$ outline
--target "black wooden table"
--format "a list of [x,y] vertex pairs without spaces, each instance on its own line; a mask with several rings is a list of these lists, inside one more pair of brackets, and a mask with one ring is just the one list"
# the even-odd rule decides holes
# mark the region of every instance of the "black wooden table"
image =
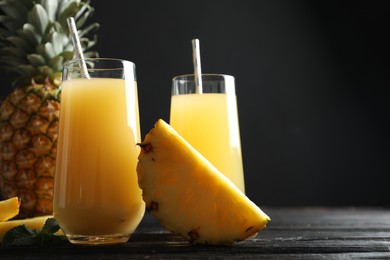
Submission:
[[67,244],[38,247],[18,247],[14,248],[0,247],[0,259],[153,259],[180,259],[187,258],[192,259],[196,258],[203,259],[234,259],[238,258],[245,259],[390,259],[390,209],[378,209],[344,208],[337,209],[321,208],[293,208],[287,209],[263,208],[272,219],[265,230],[259,233],[257,237],[237,244],[233,246],[196,246],[190,245],[178,236],[171,234],[162,227],[150,215],[146,215],[136,232],[127,244],[112,246],[78,246]]

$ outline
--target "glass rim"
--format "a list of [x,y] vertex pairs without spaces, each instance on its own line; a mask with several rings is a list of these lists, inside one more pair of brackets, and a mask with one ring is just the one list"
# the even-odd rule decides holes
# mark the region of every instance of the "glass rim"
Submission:
[[108,61],[124,63],[128,63],[133,65],[134,67],[135,65],[135,63],[131,61],[123,59],[115,58],[102,58],[98,57],[100,58],[94,58],[74,59],[69,60],[64,63],[64,67],[75,66],[71,64],[78,64],[83,61]]
[[[202,73],[201,75],[203,79],[203,76],[210,77],[217,77],[224,78],[229,78],[234,80],[234,76],[226,74],[210,73]],[[189,78],[195,78],[195,74],[183,74],[181,75],[173,76],[172,81],[178,80],[182,79],[181,80]]]

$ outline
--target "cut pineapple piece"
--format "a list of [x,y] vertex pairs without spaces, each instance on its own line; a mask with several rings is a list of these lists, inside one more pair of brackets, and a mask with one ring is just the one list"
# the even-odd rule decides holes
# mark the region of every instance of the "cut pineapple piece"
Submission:
[[0,222],[5,221],[12,218],[16,216],[19,212],[20,201],[18,197],[13,197],[11,198],[6,200],[0,201]]
[[172,127],[160,119],[152,130],[146,135],[145,139],[140,145],[142,149],[138,159],[137,171],[139,180],[139,185],[143,192],[143,198],[149,211],[153,215],[170,231],[180,235],[194,244],[232,244],[237,241],[241,241],[257,234],[257,232],[264,228],[270,219],[264,212],[251,201],[227,178],[220,172],[175,131]]
[[[52,215],[48,215],[46,216],[42,216],[31,218],[23,219],[13,220],[2,222],[0,222],[0,243],[1,243],[6,232],[15,227],[20,225],[24,225],[29,228],[32,229],[42,229],[45,223],[48,218],[53,218],[53,216]],[[56,234],[61,235],[63,235],[63,233],[60,229]]]

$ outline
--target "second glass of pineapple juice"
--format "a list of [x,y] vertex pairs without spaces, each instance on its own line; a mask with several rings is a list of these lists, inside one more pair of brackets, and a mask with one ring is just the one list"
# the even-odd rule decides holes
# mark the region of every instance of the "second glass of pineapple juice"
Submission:
[[140,141],[140,133],[137,88],[135,74],[135,65],[129,61],[109,59],[92,59],[85,62],[92,67],[88,69],[89,78],[81,78],[79,61],[73,61],[66,64],[64,68],[61,92],[61,102],[59,134],[57,152],[57,160],[53,201],[53,213],[70,242],[78,244],[110,244],[126,242],[140,222],[143,216],[145,207],[138,183],[136,170],[137,158],[139,152],[136,143]]
[[172,85],[171,107],[170,114],[170,125],[197,150],[228,178],[243,192],[245,192],[241,147],[234,77],[229,75],[215,74],[202,74],[202,93],[197,93],[196,90],[194,75],[182,75],[173,78]]

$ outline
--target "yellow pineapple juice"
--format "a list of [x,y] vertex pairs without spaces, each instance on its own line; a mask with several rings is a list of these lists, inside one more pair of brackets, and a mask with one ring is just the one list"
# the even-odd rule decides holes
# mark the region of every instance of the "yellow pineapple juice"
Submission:
[[54,193],[54,216],[70,240],[79,236],[116,236],[126,241],[142,219],[145,208],[138,182],[136,171],[137,157],[139,153],[136,143],[140,141],[140,134],[136,84],[122,79],[98,78],[90,79],[75,79],[63,81],[61,99],[60,123]]
[[202,94],[187,94],[173,95],[171,99],[170,125],[185,139],[238,187],[243,192],[245,192],[242,160],[236,97],[234,94],[215,93],[204,93]]

